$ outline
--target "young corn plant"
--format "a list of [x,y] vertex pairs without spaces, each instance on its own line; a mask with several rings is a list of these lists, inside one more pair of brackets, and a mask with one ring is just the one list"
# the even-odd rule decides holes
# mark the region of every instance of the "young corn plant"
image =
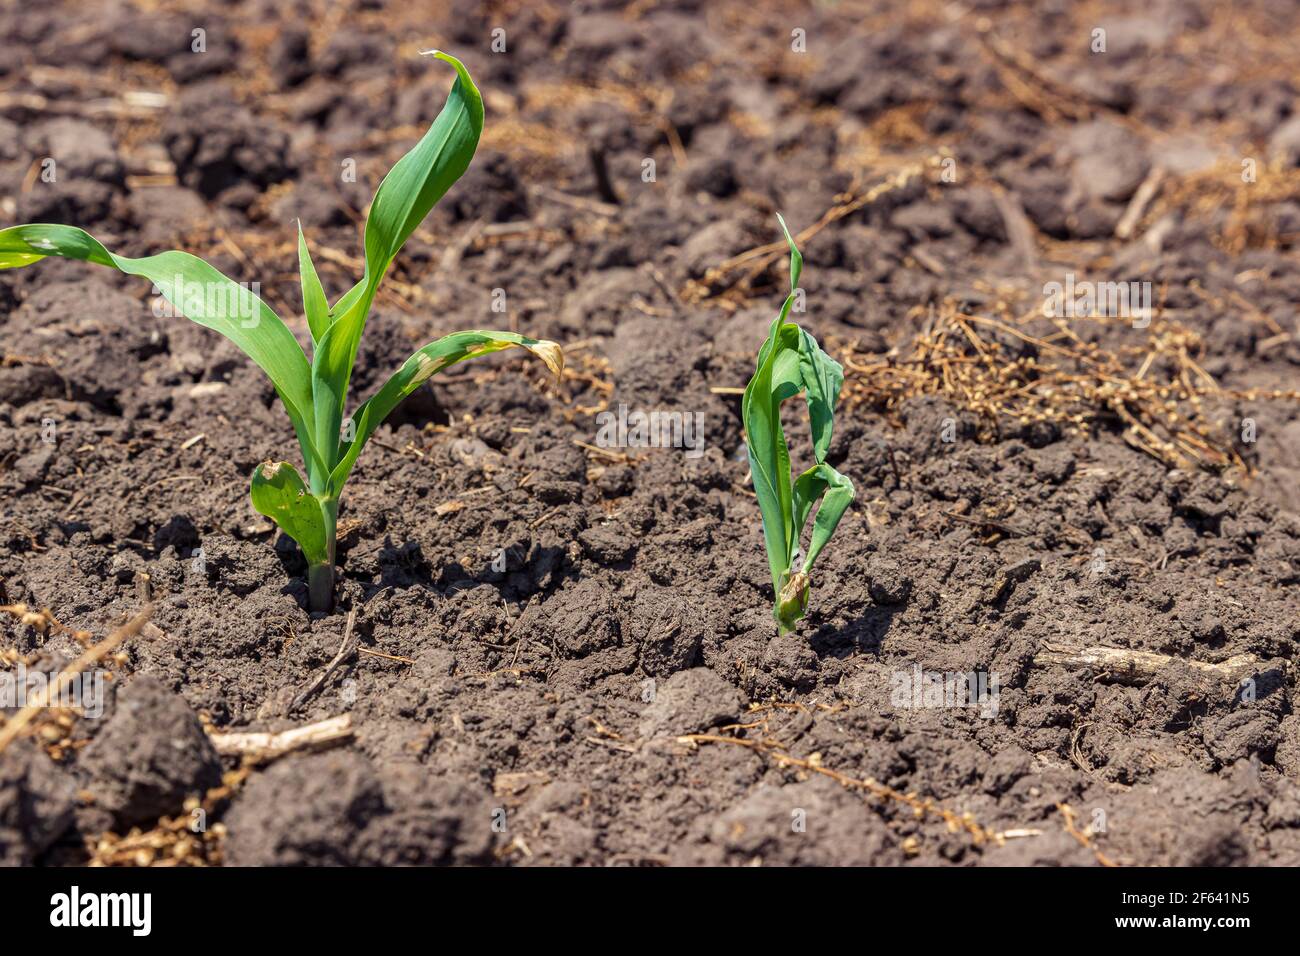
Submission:
[[0,268],[22,267],[51,256],[87,261],[151,280],[159,293],[180,314],[229,338],[268,375],[291,420],[302,454],[307,480],[288,461],[266,462],[255,468],[250,486],[253,506],[299,544],[308,563],[309,607],[314,611],[330,611],[333,602],[337,514],[341,492],[366,441],[399,403],[433,375],[458,362],[518,345],[539,357],[558,378],[563,372],[563,355],[557,344],[502,331],[461,331],[419,348],[377,392],[344,418],[350,379],[364,325],[382,279],[402,246],[448,189],[467,170],[483,129],[483,99],[464,66],[450,54],[429,52],[454,67],[456,77],[443,109],[419,142],[389,171],[376,191],[364,229],[365,275],[330,306],[299,225],[298,252],[304,308],[312,342],[311,361],[286,325],[263,301],[197,257],[177,250],[137,259],[114,255],[85,231],[67,225],[29,224],[0,230]]
[[[762,517],[765,544],[775,593],[774,616],[781,634],[791,631],[808,608],[811,568],[831,537],[855,494],[852,482],[824,461],[831,442],[835,408],[843,380],[843,368],[820,348],[812,335],[787,320],[796,298],[803,258],[779,214],[780,225],[790,248],[790,291],[759,352],[756,369],[742,396],[742,414],[752,478]],[[812,434],[815,464],[792,481],[791,462],[780,418],[781,403],[803,391]],[[815,505],[816,511],[807,553],[795,571],[801,534]]]

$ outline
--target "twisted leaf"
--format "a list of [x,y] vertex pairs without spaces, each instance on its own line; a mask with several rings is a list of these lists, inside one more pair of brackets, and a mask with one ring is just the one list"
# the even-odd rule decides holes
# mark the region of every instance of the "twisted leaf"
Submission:
[[[834,412],[843,380],[843,368],[819,347],[814,337],[787,319],[794,303],[803,260],[782,219],[781,226],[791,250],[791,289],[759,352],[757,368],[745,391],[741,404],[751,472],[763,522],[764,538],[775,595],[774,615],[782,631],[791,630],[807,608],[810,571],[855,495],[852,482],[825,462],[832,436]],[[816,464],[792,482],[790,458],[780,419],[781,403],[803,391],[808,412]],[[791,573],[801,533],[816,506],[809,550],[798,572]]]

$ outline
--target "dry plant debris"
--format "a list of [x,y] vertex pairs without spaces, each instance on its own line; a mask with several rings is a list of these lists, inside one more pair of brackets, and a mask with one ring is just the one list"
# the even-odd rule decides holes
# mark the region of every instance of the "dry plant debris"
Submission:
[[[690,280],[679,295],[683,302],[698,303],[715,296],[722,296],[726,304],[734,305],[748,297],[752,284],[787,253],[787,243],[783,240],[766,243],[734,256],[707,270],[701,280]],[[845,193],[811,225],[795,234],[794,243],[805,244],[828,226],[870,205],[886,195],[907,187],[940,166],[946,154],[940,150],[918,161],[905,164],[869,187],[859,183]]]
[[[766,705],[752,705],[749,713],[760,717],[756,722],[719,728],[724,731],[745,732],[753,729],[762,734],[755,738],[719,733],[698,733],[679,736],[676,741],[692,748],[704,744],[726,744],[744,747],[762,755],[781,768],[792,768],[804,774],[818,774],[828,777],[848,789],[867,793],[882,802],[899,804],[908,808],[917,820],[934,817],[942,821],[951,833],[966,833],[974,846],[1002,845],[1009,836],[978,823],[971,813],[958,813],[929,798],[923,798],[914,793],[905,793],[871,778],[856,778],[823,765],[820,753],[799,757],[791,754],[781,741],[772,736],[769,719],[775,709],[806,709],[802,705],[773,703]],[[818,710],[834,711],[829,706]]]
[[[50,707],[50,702],[58,697],[77,675],[110,658],[127,639],[141,632],[152,617],[153,607],[149,604],[99,643],[91,644],[93,637],[89,632],[71,630],[57,620],[48,609],[35,609],[23,604],[0,606],[0,611],[35,629],[40,633],[67,633],[86,648],[83,654],[61,670],[42,698],[28,700],[24,706],[0,725],[0,754],[18,737],[28,734],[39,734],[42,744],[53,759],[61,759],[76,745],[71,736],[75,723],[74,712],[67,708]],[[16,655],[9,651],[4,655],[6,665],[16,663]]]
[[215,748],[221,756],[239,756],[242,760],[237,768],[223,774],[222,785],[207,791],[202,798],[193,797],[186,801],[180,815],[162,817],[151,829],[132,828],[124,837],[108,832],[86,840],[90,866],[214,866],[223,863],[223,843],[227,834],[224,823],[208,821],[219,814],[257,768],[295,751],[323,749],[351,740],[353,732],[350,715],[344,714],[312,724],[276,733],[248,732],[222,733],[208,732]]
[[207,823],[208,819],[217,813],[238,789],[251,772],[252,766],[245,766],[224,775],[222,785],[207,792],[202,799],[193,796],[183,804],[183,813],[173,817],[162,817],[152,829],[133,828],[123,837],[108,831],[98,837],[86,837],[86,847],[91,867],[203,866],[220,865],[222,861],[222,844],[226,836],[226,829],[221,822]]
[[218,754],[225,756],[236,755],[251,758],[257,763],[264,763],[300,749],[319,749],[349,740],[353,733],[350,714],[344,714],[311,724],[276,733],[258,732],[209,733],[210,738]]
[[[987,439],[996,434],[1006,419],[1021,426],[1048,422],[1082,435],[1106,418],[1121,423],[1127,443],[1173,467],[1196,465],[1249,471],[1225,428],[1211,418],[1204,405],[1206,399],[1300,399],[1300,391],[1235,391],[1221,388],[1198,362],[1205,348],[1198,334],[1167,317],[1153,317],[1143,344],[1109,347],[1085,340],[1063,319],[1047,319],[1036,311],[1015,315],[1004,303],[1000,317],[963,313],[951,297],[928,316],[923,327],[906,347],[881,354],[864,353],[849,345],[841,353],[846,370],[846,401],[889,413],[911,397],[935,393],[979,417]],[[1130,320],[1098,316],[1081,321],[1110,327]]]
[[1204,662],[1132,649],[1101,646],[1078,647],[1060,646],[1044,642],[1035,659],[1036,664],[1059,666],[1095,672],[1100,679],[1142,686],[1170,670],[1183,670],[1195,675],[1233,683],[1256,675],[1264,665],[1260,660],[1249,654],[1236,655],[1219,663]]
[[1059,802],[1056,806],[1062,818],[1064,827],[1067,833],[1084,847],[1092,852],[1099,864],[1104,867],[1113,868],[1120,865],[1103,853],[1093,842],[1093,833],[1090,825],[1081,831],[1075,823],[1075,811],[1067,804]]

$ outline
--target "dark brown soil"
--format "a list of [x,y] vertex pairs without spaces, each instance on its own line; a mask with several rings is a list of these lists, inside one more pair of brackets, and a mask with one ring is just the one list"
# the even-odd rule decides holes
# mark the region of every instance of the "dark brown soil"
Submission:
[[[558,392],[539,369],[511,356],[456,368],[407,403],[363,454],[342,502],[340,613],[308,616],[302,557],[249,506],[252,467],[296,447],[269,383],[231,344],[182,319],[155,318],[140,283],[78,263],[50,261],[0,277],[0,600],[46,608],[63,624],[104,635],[140,607],[143,574],[157,599],[153,635],[128,640],[104,717],[76,721],[65,744],[22,738],[0,755],[0,862],[81,863],[136,827],[166,853],[188,796],[206,794],[220,836],[197,857],[237,864],[1300,864],[1300,717],[1292,711],[1300,620],[1300,404],[1261,393],[1296,389],[1300,352],[1300,121],[1295,74],[1297,7],[1278,3],[1039,4],[837,3],[460,4],[442,16],[401,4],[109,4],[93,19],[58,1],[0,13],[0,203],[4,222],[69,221],[127,255],[184,247],[261,291],[304,340],[292,224],[301,217],[331,296],[358,277],[360,221],[377,181],[441,108],[449,76],[415,51],[438,46],[463,57],[487,97],[487,131],[473,167],[406,247],[366,331],[353,394],[364,397],[419,344],[454,329],[505,326],[566,344],[571,372]],[[786,282],[783,261],[750,273],[723,263],[775,238],[775,210],[797,229],[917,164],[924,171],[817,231],[805,244],[806,327],[857,365],[907,355],[943,315],[999,316],[1042,308],[1042,284],[1065,276],[1153,282],[1162,311],[1152,329],[1077,320],[1081,343],[1140,359],[1163,329],[1218,383],[1200,404],[1211,455],[1151,453],[1112,406],[1092,409],[1082,427],[992,413],[938,378],[882,401],[853,366],[830,458],[859,494],[815,572],[812,610],[796,634],[776,637],[758,508],[746,480],[738,396]],[[243,771],[211,747],[207,732],[286,729],[348,712],[356,740]],[[596,449],[595,410],[619,406],[704,413],[706,450]],[[1247,684],[1175,663],[1142,680],[1047,664],[1045,648],[1122,647],[1205,664],[1253,656]],[[929,672],[988,672],[1000,682],[997,709],[899,707],[890,690],[915,664]],[[81,652],[69,636],[3,620],[4,647],[54,668]],[[353,608],[360,651],[292,714],[291,702],[334,657]],[[1126,241],[1115,229],[1155,164],[1168,172]],[[1046,363],[1053,351],[997,331],[987,341]],[[1163,350],[1147,374],[1178,379]],[[1089,51],[1093,28],[1107,29],[1106,53]],[[808,443],[792,406],[795,457]],[[206,30],[207,53],[189,51],[194,28]],[[905,795],[935,807],[917,818]]]

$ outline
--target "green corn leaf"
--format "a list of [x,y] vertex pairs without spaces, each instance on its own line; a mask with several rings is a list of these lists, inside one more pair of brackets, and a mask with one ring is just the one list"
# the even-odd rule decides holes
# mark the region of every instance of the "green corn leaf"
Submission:
[[802,529],[806,523],[811,508],[821,500],[815,517],[809,547],[800,571],[809,573],[814,562],[830,539],[845,511],[854,499],[855,489],[850,480],[822,461],[802,474],[794,483],[793,494],[796,526]]
[[452,65],[458,74],[444,107],[422,139],[389,171],[376,192],[365,227],[365,276],[333,306],[333,323],[318,343],[312,366],[312,389],[315,397],[316,437],[320,447],[329,449],[331,467],[339,460],[338,434],[353,364],[368,313],[380,283],[396,254],[438,201],[469,166],[483,129],[484,115],[482,99],[467,70],[455,57],[433,50],[432,55]]
[[789,453],[780,422],[782,378],[773,378],[777,347],[782,329],[774,328],[763,349],[766,353],[746,388],[742,400],[742,412],[751,474],[763,521],[763,530],[774,590],[779,590],[783,574],[788,570],[795,545]]
[[823,462],[828,452],[832,436],[834,411],[843,382],[843,368],[819,347],[814,337],[800,329],[799,374],[804,390],[814,448],[814,457],[817,462]]
[[310,564],[323,564],[330,560],[328,535],[321,500],[311,493],[293,466],[286,462],[265,462],[255,469],[251,483],[250,494],[255,510],[269,518],[286,534],[298,543]]
[[312,439],[314,425],[310,366],[294,335],[261,299],[194,255],[174,250],[138,259],[113,255],[83,229],[57,224],[28,224],[0,230],[0,269],[22,267],[52,256],[110,266],[126,274],[149,279],[178,313],[229,338],[268,375],[290,416],[309,468],[322,469],[324,464]]
[[406,241],[434,206],[467,169],[476,149],[484,124],[484,110],[481,96],[465,67],[458,59],[440,51],[430,51],[430,55],[453,66],[457,76],[443,109],[418,144],[399,160],[383,180],[374,197],[365,230],[366,279],[376,283]]
[[435,374],[458,362],[517,346],[525,349],[541,359],[558,380],[562,376],[564,361],[562,350],[554,342],[533,339],[509,332],[475,330],[452,333],[427,345],[415,352],[381,388],[378,392],[356,409],[350,419],[354,427],[354,439],[341,447],[342,455],[331,477],[331,486],[336,489],[342,488],[368,438],[402,400]]
[[[787,320],[794,302],[803,259],[782,219],[781,226],[790,247],[791,289],[760,350],[756,370],[743,395],[742,411],[752,478],[763,521],[764,538],[775,595],[774,615],[782,632],[791,630],[807,610],[810,569],[829,541],[855,494],[852,482],[825,462],[832,436],[834,411],[843,381],[843,368],[821,349],[812,335]],[[780,419],[781,403],[803,392],[811,429],[815,464],[792,482],[790,458]],[[791,570],[801,534],[815,506],[816,510],[808,552],[798,572]]]
[[[341,353],[345,347],[337,345],[344,336],[335,334],[339,327],[336,322],[330,326],[316,343],[310,373],[315,429],[313,437],[327,463],[325,476],[331,473],[338,459],[343,406],[348,382],[355,357],[356,344],[351,345],[352,354],[346,357],[346,364],[337,366],[340,356],[330,357],[331,352]],[[321,490],[314,481],[313,488]]]
[[305,312],[314,344],[318,343],[330,326],[329,305],[309,252],[300,222],[298,228],[298,248],[301,284]]

